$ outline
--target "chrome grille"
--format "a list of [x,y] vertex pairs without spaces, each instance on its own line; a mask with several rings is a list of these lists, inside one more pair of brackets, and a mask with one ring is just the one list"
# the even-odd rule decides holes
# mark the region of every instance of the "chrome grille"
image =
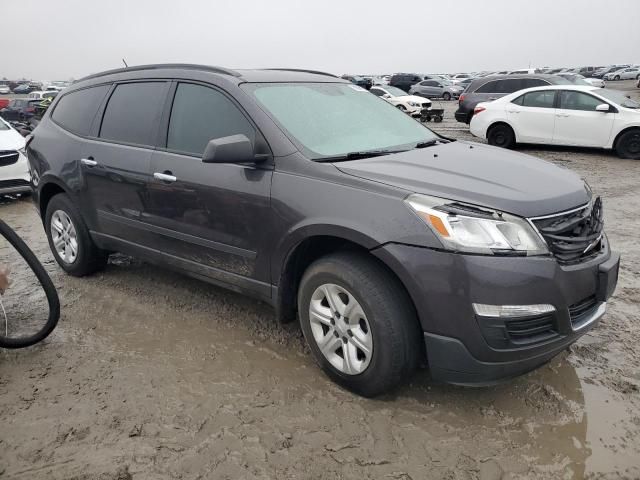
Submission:
[[0,166],[6,166],[14,164],[18,161],[19,155],[17,151],[13,150],[6,150],[4,151],[0,151]]

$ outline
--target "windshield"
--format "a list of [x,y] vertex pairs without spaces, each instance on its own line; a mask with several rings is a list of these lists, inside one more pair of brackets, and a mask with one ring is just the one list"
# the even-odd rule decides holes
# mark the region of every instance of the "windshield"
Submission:
[[596,93],[606,99],[618,104],[623,107],[632,109],[636,109],[640,108],[640,103],[637,102],[627,97],[619,91],[606,89],[598,89]]
[[2,120],[0,120],[0,131],[8,130],[11,128]]
[[408,93],[398,88],[390,86],[386,86],[385,89],[390,95],[395,96],[404,96],[408,95]]
[[354,85],[323,83],[310,83],[280,84],[270,83],[268,84],[244,84],[243,87],[251,92],[260,104],[285,131],[300,150],[311,159],[339,156],[354,152],[387,151],[396,151],[414,147],[418,143],[440,138],[421,124],[387,102]]

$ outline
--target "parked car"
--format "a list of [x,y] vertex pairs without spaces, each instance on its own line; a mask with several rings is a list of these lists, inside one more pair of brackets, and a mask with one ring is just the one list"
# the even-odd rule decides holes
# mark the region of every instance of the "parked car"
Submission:
[[359,76],[349,75],[344,75],[340,78],[350,81],[350,82],[368,90],[369,89],[370,89],[373,84],[373,83],[372,79]]
[[0,118],[0,195],[30,192],[30,178],[27,159],[24,152],[25,142],[25,138],[12,128],[9,123]]
[[390,86],[375,86],[370,89],[370,93],[382,98],[398,108],[399,109],[415,118],[420,117],[423,110],[431,107],[431,102],[423,97],[409,94],[398,88]]
[[558,76],[541,74],[527,75],[522,74],[516,76],[510,75],[494,76],[490,76],[474,80],[459,97],[459,105],[455,115],[456,120],[463,123],[470,123],[472,118],[475,106],[480,102],[491,101],[513,92],[526,88],[556,84],[570,84],[568,80]]
[[605,74],[603,77],[604,80],[609,81],[614,80],[612,81],[635,79],[640,79],[640,67],[633,66],[627,68],[621,69]]
[[605,83],[603,80],[596,78],[586,78],[580,74],[568,73],[561,73],[557,75],[568,80],[571,84],[580,85],[590,85],[595,86],[601,88],[605,88]]
[[640,104],[628,98],[618,91],[598,88],[591,86],[567,85],[555,85],[524,90],[506,96],[493,102],[481,103],[476,106],[470,129],[472,134],[478,137],[487,139],[489,144],[508,148],[518,143],[532,143],[603,148],[612,149],[622,158],[640,159]]
[[412,95],[417,95],[428,98],[442,98],[447,101],[451,100],[453,98],[458,98],[464,89],[463,87],[444,80],[425,80],[411,86],[409,93]]
[[583,76],[584,77],[592,77],[595,72],[604,67],[600,66],[595,67],[593,66],[585,66],[581,67],[578,67],[575,69],[575,73]]
[[466,79],[472,78],[472,75],[464,73],[460,74],[456,74],[451,77],[450,80],[453,84],[457,84]]
[[538,159],[489,146],[445,139],[388,104],[334,76],[315,72],[258,70],[233,71],[216,67],[157,65],[121,69],[85,77],[58,96],[29,140],[27,152],[35,184],[33,200],[40,212],[54,258],[63,270],[79,277],[103,268],[109,251],[125,252],[271,303],[282,321],[298,319],[312,355],[328,376],[341,385],[365,396],[377,395],[407,380],[420,362],[428,363],[433,379],[466,384],[484,384],[532,370],[550,360],[597,324],[616,285],[620,255],[612,252],[603,230],[602,203],[576,173]]
[[0,85],[0,94],[10,94],[11,92],[11,91],[8,85],[4,84],[2,85]]
[[522,75],[541,74],[543,70],[536,68],[524,68],[526,69],[521,69],[510,71],[509,74],[514,75],[514,74],[518,75]]
[[616,71],[622,69],[630,67],[632,65],[611,65],[613,66],[604,67],[598,70],[593,73],[592,77],[597,78],[603,78],[605,74]]
[[20,84],[13,89],[13,93],[18,94],[26,94],[32,91],[34,89],[28,84]]
[[55,97],[58,93],[56,89],[55,91],[51,90],[53,91],[34,91],[29,93],[27,97],[28,99],[35,100],[42,100],[46,98],[51,98]]
[[21,121],[29,119],[35,114],[36,106],[41,100],[33,100],[22,98],[18,98],[16,99],[11,99],[8,105],[0,111],[0,117],[1,117],[8,121]]
[[421,81],[422,77],[418,74],[404,73],[398,73],[391,76],[389,83],[389,85],[400,89],[406,92],[409,92],[411,86]]

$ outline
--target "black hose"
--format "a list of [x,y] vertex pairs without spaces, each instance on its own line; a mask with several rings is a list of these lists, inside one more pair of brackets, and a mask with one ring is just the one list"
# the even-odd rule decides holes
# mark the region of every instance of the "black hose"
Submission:
[[49,307],[49,315],[47,320],[40,331],[31,336],[19,338],[5,338],[0,334],[0,348],[6,348],[11,349],[24,348],[35,344],[46,338],[56,328],[60,314],[60,303],[56,288],[42,265],[26,244],[4,221],[0,220],[0,233],[20,254],[27,263],[39,281],[46,295]]

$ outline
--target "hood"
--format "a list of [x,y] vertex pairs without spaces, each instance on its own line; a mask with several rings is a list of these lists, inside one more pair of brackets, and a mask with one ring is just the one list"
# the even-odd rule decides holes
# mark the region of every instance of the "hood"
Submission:
[[418,103],[431,103],[431,100],[427,99],[427,98],[415,95],[407,95],[403,96],[397,97],[403,101],[412,101]]
[[567,210],[587,203],[590,198],[590,193],[582,179],[575,173],[531,156],[487,145],[457,141],[396,154],[335,164],[343,173],[394,186],[412,192],[425,194],[487,207],[525,217],[539,216]]
[[25,145],[25,138],[18,132],[12,128],[7,129],[9,130],[0,130],[0,151],[5,150],[17,150],[23,148]]

